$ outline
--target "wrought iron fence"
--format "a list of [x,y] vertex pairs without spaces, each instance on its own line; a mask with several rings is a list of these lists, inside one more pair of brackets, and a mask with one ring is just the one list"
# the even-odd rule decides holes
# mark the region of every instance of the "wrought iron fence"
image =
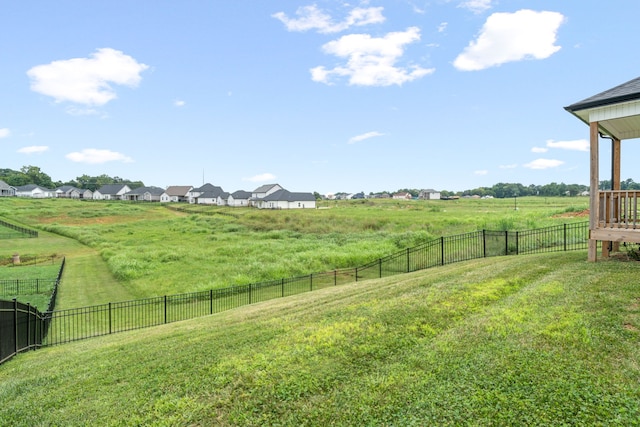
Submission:
[[[48,315],[54,311],[58,288],[64,271],[65,263],[65,258],[63,258],[56,278],[53,282],[53,288],[48,290],[51,294],[46,312],[42,313],[29,304],[18,302],[15,298],[11,301],[0,300],[0,365],[20,352],[36,349],[43,345],[50,323]],[[26,280],[6,281],[9,293],[14,290],[16,294],[33,294],[34,289],[39,290],[42,283],[38,278],[31,281]],[[26,287],[20,289],[21,285]],[[10,288],[16,286],[15,290]]]
[[332,271],[206,291],[112,303],[74,309],[51,311],[45,314],[46,322],[50,324],[45,345],[54,345],[99,336],[173,322],[215,313],[254,303],[362,280],[380,278],[478,258],[497,256],[586,249],[588,240],[588,222],[515,232],[485,230],[431,240],[418,246],[406,249],[355,268],[341,269]]
[[[53,345],[142,328],[203,316],[255,303],[367,279],[380,278],[478,258],[499,256],[586,249],[588,241],[588,223],[584,222],[517,232],[485,230],[435,239],[414,247],[405,249],[357,267],[213,290],[119,302],[65,310],[55,310],[56,285],[47,311],[43,314],[29,314],[30,318],[39,319],[38,332],[43,339],[37,343],[23,339],[18,343],[27,347],[11,350],[12,354],[36,346]],[[6,334],[33,334],[33,325],[21,323],[18,332],[8,332],[15,324],[9,319],[16,316],[14,307],[12,314],[3,316],[0,339],[4,348]],[[8,338],[6,346],[11,347],[17,341]],[[57,282],[64,268],[64,259]]]
[[44,293],[48,294],[52,292],[57,283],[57,279],[41,279],[37,278],[35,279],[10,279],[0,280],[0,296],[22,295],[27,294],[39,294]]
[[[33,230],[18,226],[15,225],[2,220],[0,220],[0,225],[11,230],[18,232],[18,235],[24,237],[38,237],[38,232]],[[0,237],[5,238],[12,238],[16,237],[16,233],[0,233]]]

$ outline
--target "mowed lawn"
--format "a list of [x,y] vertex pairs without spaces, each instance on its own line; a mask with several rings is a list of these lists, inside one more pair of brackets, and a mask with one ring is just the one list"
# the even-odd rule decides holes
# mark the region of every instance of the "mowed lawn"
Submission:
[[640,419],[640,297],[638,262],[619,259],[588,264],[585,251],[480,259],[377,280],[365,281],[254,305],[198,319],[38,350],[20,355],[0,367],[0,419],[3,425],[224,426],[280,426],[569,425],[637,425]]

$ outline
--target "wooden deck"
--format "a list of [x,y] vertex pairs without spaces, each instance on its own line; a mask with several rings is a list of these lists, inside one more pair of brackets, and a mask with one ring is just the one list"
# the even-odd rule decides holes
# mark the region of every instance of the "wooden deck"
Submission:
[[634,191],[617,190],[613,191],[602,191],[598,192],[598,216],[595,227],[591,226],[591,239],[616,242],[629,242],[640,243],[640,219],[638,216],[638,206],[640,199],[640,191]]

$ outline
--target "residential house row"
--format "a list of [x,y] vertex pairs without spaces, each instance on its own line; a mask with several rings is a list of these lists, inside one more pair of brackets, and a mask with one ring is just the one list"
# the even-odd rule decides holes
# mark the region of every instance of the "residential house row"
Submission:
[[53,190],[33,184],[17,187],[13,187],[0,180],[0,196],[11,196],[37,198],[64,198],[94,200],[114,200],[201,204],[237,207],[256,207],[262,209],[295,209],[316,208],[316,198],[312,193],[296,192],[290,192],[278,184],[271,184],[260,186],[252,192],[241,190],[230,193],[225,191],[220,187],[209,183],[197,188],[190,186],[170,186],[165,189],[153,186],[142,187],[134,189],[125,184],[113,184],[105,185],[94,191],[80,189],[66,185]]

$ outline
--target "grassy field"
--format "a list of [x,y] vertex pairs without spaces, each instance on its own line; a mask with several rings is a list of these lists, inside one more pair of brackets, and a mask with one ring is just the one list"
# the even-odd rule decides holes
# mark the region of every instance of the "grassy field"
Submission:
[[249,306],[203,318],[44,349],[20,355],[0,367],[0,418],[4,425],[225,426],[412,425],[637,425],[640,419],[640,295],[637,284],[638,263],[614,260],[588,264],[585,251],[475,260],[404,275],[366,281]]
[[[40,239],[12,239],[17,246],[38,243],[46,251],[46,239],[68,237],[66,245],[79,245],[84,248],[75,256],[67,256],[71,267],[61,297],[62,307],[74,307],[127,299],[212,289],[356,266],[400,250],[438,237],[482,229],[501,230],[520,230],[585,220],[580,214],[588,205],[587,198],[531,198],[512,200],[404,201],[368,201],[320,202],[321,209],[292,211],[220,208],[208,206],[188,206],[190,212],[177,212],[157,204],[98,203],[66,200],[36,200],[12,199],[0,200],[0,216],[41,231]],[[0,241],[0,256],[10,256],[16,248]],[[54,249],[69,255],[70,246]],[[107,269],[109,274],[93,273]],[[22,242],[17,240],[36,240],[40,242]]]

